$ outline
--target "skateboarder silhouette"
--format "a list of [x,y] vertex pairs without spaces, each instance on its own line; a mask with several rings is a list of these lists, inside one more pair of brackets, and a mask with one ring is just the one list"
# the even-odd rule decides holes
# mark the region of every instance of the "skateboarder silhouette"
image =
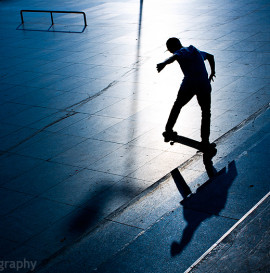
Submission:
[[[162,63],[157,64],[157,71],[159,72],[164,69],[165,66],[172,63],[176,60],[179,64],[185,77],[182,82],[176,99],[170,113],[163,135],[166,143],[171,140],[178,134],[173,129],[182,108],[185,105],[191,100],[195,94],[202,111],[201,130],[201,134],[202,144],[208,146],[209,146],[211,110],[211,82],[215,76],[215,65],[214,56],[206,52],[200,51],[192,45],[188,47],[183,47],[179,39],[174,37],[167,40],[166,44],[168,51],[172,53],[173,55]],[[208,60],[211,70],[209,78],[204,61]]]

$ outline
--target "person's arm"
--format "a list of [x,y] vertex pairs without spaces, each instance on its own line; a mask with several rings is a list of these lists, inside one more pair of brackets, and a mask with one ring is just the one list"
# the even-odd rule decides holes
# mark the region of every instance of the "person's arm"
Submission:
[[163,62],[158,64],[157,65],[156,67],[158,72],[159,72],[164,69],[165,66],[174,62],[176,59],[177,58],[176,55],[172,55],[172,56]]
[[211,69],[211,73],[209,77],[209,80],[210,82],[213,81],[215,80],[212,78],[216,77],[215,72],[215,63],[214,56],[212,54],[206,53],[206,58],[208,61]]

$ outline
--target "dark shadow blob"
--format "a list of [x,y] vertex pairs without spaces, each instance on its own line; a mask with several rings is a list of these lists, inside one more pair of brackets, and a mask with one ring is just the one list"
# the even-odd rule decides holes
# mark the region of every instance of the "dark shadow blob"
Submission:
[[110,214],[122,209],[131,199],[140,194],[143,188],[129,183],[116,183],[112,181],[103,181],[103,186],[97,186],[94,192],[86,196],[80,201],[79,208],[70,221],[69,228],[69,232],[81,235],[86,232],[90,231],[103,221]]
[[70,225],[69,230],[72,233],[77,233],[82,234],[86,231],[95,226],[95,225],[101,217],[103,209],[103,205],[107,204],[107,199],[102,198],[99,203],[97,203],[96,196],[98,196],[102,194],[105,190],[108,190],[108,187],[103,186],[105,187],[100,187],[96,190],[94,194],[90,195],[87,199],[82,200],[82,202],[80,206],[81,210],[74,217],[71,221]]
[[[178,168],[175,168],[171,173],[173,179],[176,185],[178,190],[184,199],[188,197],[192,192],[185,180],[181,174]],[[217,170],[214,168],[212,160],[213,154],[211,153],[204,153],[203,156],[203,162],[205,166],[205,168],[210,179],[209,181],[218,175]]]
[[183,206],[183,214],[187,224],[183,232],[182,237],[180,242],[173,242],[171,246],[171,256],[175,256],[181,253],[185,247],[189,244],[195,232],[202,222],[211,217],[220,213],[224,208],[226,204],[227,199],[228,191],[237,175],[235,161],[232,161],[228,166],[228,170],[225,168],[218,172],[215,178],[211,179],[198,189],[197,192],[181,202]]
[[216,176],[217,174],[217,170],[214,168],[212,160],[213,156],[213,154],[209,153],[208,154],[207,152],[203,154],[203,162],[205,166],[205,168],[209,178],[212,178]]
[[184,198],[188,197],[192,192],[191,191],[191,190],[184,179],[180,172],[178,168],[175,168],[171,173],[173,179],[176,185],[178,190],[183,197]]

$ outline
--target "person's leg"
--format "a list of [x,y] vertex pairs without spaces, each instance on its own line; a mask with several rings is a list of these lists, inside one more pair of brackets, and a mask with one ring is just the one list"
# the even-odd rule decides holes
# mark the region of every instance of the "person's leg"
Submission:
[[203,143],[208,144],[209,144],[210,131],[211,115],[211,87],[210,83],[202,83],[200,87],[200,89],[197,93],[197,99],[202,111],[201,128],[201,138]]
[[194,95],[195,94],[193,88],[191,88],[190,84],[187,83],[183,81],[183,82],[180,87],[178,94],[170,113],[167,123],[165,127],[166,132],[172,132],[175,124],[182,108],[185,105],[189,102]]

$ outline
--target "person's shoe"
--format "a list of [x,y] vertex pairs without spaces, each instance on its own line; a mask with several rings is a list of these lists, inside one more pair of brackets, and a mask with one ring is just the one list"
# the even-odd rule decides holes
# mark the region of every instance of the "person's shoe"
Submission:
[[164,141],[167,142],[168,142],[177,136],[177,132],[173,131],[166,131],[162,133],[163,137],[164,137]]

